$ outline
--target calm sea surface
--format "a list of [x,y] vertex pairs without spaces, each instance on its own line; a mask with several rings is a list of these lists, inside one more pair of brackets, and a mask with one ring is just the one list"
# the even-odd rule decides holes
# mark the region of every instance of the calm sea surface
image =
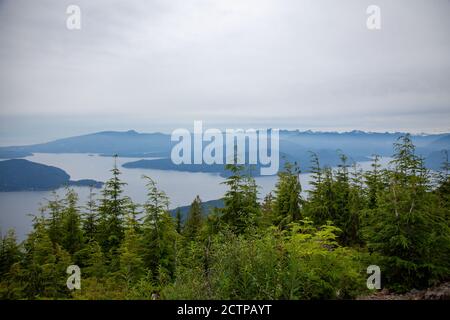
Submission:
[[[146,198],[145,181],[141,178],[145,173],[156,181],[160,189],[165,191],[170,199],[170,208],[190,204],[197,194],[204,201],[217,199],[223,196],[226,189],[222,183],[224,179],[218,175],[213,174],[155,170],[149,169],[128,169],[120,166],[126,162],[140,160],[135,158],[118,158],[118,165],[122,173],[121,178],[126,183],[125,192],[135,203],[144,203]],[[52,197],[52,191],[28,191],[24,192],[0,192],[0,230],[3,234],[8,228],[14,228],[21,241],[31,229],[31,214],[38,214],[41,206]],[[113,166],[113,159],[109,157],[102,157],[97,155],[79,154],[36,154],[25,159],[35,162],[55,166],[64,170],[71,176],[71,180],[90,179],[105,181],[111,176],[110,170]],[[255,180],[260,187],[260,198],[262,198],[273,189],[277,179],[275,175],[267,177],[259,177]],[[89,193],[89,187],[74,187],[80,198],[80,205],[84,205],[87,200]],[[309,173],[300,175],[303,191],[308,190],[310,177]],[[362,161],[361,166],[364,169],[370,168],[370,164]],[[62,188],[55,191],[62,196],[66,190]],[[100,189],[95,189],[96,194],[100,194]],[[385,163],[390,159],[384,159]]]

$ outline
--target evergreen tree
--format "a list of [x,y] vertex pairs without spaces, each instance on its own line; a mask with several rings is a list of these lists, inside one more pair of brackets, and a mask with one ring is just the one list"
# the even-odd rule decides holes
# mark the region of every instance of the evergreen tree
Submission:
[[63,233],[63,224],[64,206],[63,201],[58,195],[55,191],[53,191],[51,200],[47,200],[47,204],[41,210],[49,214],[49,218],[47,222],[48,224],[48,232],[50,239],[53,243],[62,243]]
[[349,172],[348,158],[344,154],[340,154],[341,163],[338,166],[337,171],[327,167],[320,169],[319,160],[316,154],[312,154],[312,188],[309,192],[309,198],[305,205],[305,210],[307,214],[317,226],[322,226],[331,222],[340,229],[339,241],[345,245],[361,244],[360,225],[362,212],[365,208],[365,200],[364,183],[362,170],[354,164],[352,173]]
[[98,238],[104,252],[108,254],[110,259],[115,256],[117,256],[117,251],[123,238],[124,234],[123,218],[126,213],[127,206],[129,202],[128,198],[123,196],[123,187],[126,183],[122,182],[119,177],[121,173],[117,167],[117,156],[115,156],[114,168],[111,170],[113,177],[106,182],[103,191],[103,198],[98,209],[99,215]]
[[66,207],[64,211],[63,220],[63,236],[61,244],[65,250],[71,254],[73,254],[82,248],[83,240],[83,234],[81,228],[81,223],[80,219],[79,210],[77,207],[78,195],[72,189],[68,189],[66,195],[65,202],[66,200]]
[[261,206],[261,218],[260,225],[262,228],[266,228],[274,224],[275,217],[274,216],[273,208],[274,198],[271,192],[265,196],[263,202]]
[[144,272],[144,264],[141,256],[140,255],[142,251],[142,241],[141,236],[139,232],[139,225],[134,216],[135,215],[130,214],[127,219],[127,223],[125,231],[125,235],[124,240],[119,250],[120,254],[120,273],[127,285],[129,287],[142,277],[145,273]]
[[147,181],[146,185],[148,190],[147,200],[144,206],[144,218],[143,231],[144,245],[143,256],[144,266],[151,271],[155,279],[159,276],[161,272],[173,275],[175,264],[175,245],[177,234],[174,222],[168,211],[169,201],[166,194],[158,189],[156,184],[149,176],[143,176]]
[[22,257],[22,253],[21,253],[16,237],[15,232],[12,228],[4,236],[0,234],[0,282],[8,277],[10,270],[12,265],[20,261]]
[[386,173],[388,185],[378,198],[378,205],[369,218],[369,223],[365,230],[368,248],[381,254],[386,257],[385,266],[385,274],[387,283],[396,290],[404,290],[414,287],[423,287],[438,279],[442,279],[443,275],[448,273],[450,269],[450,260],[441,258],[450,256],[450,232],[449,227],[436,205],[433,194],[426,191],[429,185],[428,177],[422,161],[415,153],[415,148],[411,141],[410,137],[407,135],[399,138],[394,147],[395,151],[392,162],[394,169]]
[[202,202],[199,196],[197,196],[192,203],[184,226],[183,233],[184,238],[188,241],[195,241],[198,237],[203,223]]
[[179,207],[176,212],[176,229],[178,234],[181,234],[182,232],[182,222],[181,211]]
[[247,227],[255,227],[260,219],[261,214],[261,210],[260,205],[258,202],[258,187],[255,180],[251,174],[252,169],[250,166],[248,173],[244,177],[244,183],[242,187],[242,192],[244,196],[244,209],[247,213]]
[[[152,179],[145,176],[148,192],[141,223],[139,206],[123,195],[123,187],[116,164],[113,170],[113,176],[105,185],[102,200],[98,209],[92,191],[81,222],[76,193],[70,189],[62,200],[55,194],[33,221],[33,229],[23,244],[18,245],[13,231],[0,238],[0,299],[64,299],[68,298],[97,299],[153,298],[156,293],[166,299],[245,299],[352,298],[365,293],[366,265],[375,264],[381,267],[384,287],[401,291],[430,286],[450,277],[450,241],[449,170],[448,155],[444,152],[444,165],[435,180],[424,165],[424,160],[416,154],[410,135],[405,135],[394,144],[394,155],[389,167],[382,170],[378,156],[374,156],[371,172],[364,172],[355,164],[351,167],[346,156],[341,155],[341,162],[337,169],[321,168],[318,156],[312,153],[312,188],[307,199],[302,199],[298,165],[286,163],[285,169],[279,173],[274,197],[270,192],[259,206],[257,187],[252,175],[235,163],[226,167],[232,172],[225,182],[228,187],[224,200],[224,209],[214,208],[203,218],[200,196],[193,201],[183,229],[179,209],[174,220],[168,211],[169,200]],[[72,264],[80,265],[83,273],[83,290],[68,292],[66,268]]]
[[377,199],[379,192],[384,189],[383,174],[380,170],[381,165],[379,164],[380,159],[380,155],[373,155],[371,167],[373,169],[368,171],[364,174],[365,182],[367,186],[368,208],[373,209],[377,207]]
[[21,277],[25,284],[24,292],[28,298],[51,297],[65,297],[69,294],[66,285],[66,268],[72,264],[70,256],[58,243],[53,244],[49,236],[45,227],[45,219],[36,217],[34,223],[34,229],[25,243],[25,257]]
[[353,219],[349,206],[350,201],[349,197],[350,193],[349,164],[347,162],[348,159],[346,155],[342,154],[340,156],[341,162],[338,166],[335,177],[335,182],[333,186],[334,200],[333,216],[332,218],[335,226],[336,226],[342,230],[340,237],[341,243],[346,245],[350,244],[351,240],[350,230]]
[[19,244],[18,246],[15,232],[12,228],[3,236],[0,232],[0,300],[14,300],[24,298],[23,289],[23,285],[20,276],[22,272],[20,268],[20,264],[23,258],[23,253]]
[[364,190],[364,177],[362,169],[358,167],[355,162],[353,165],[353,171],[351,174],[351,178],[349,194],[349,201],[348,205],[349,209],[349,218],[346,225],[344,231],[345,229],[348,244],[353,245],[358,244],[358,245],[362,244],[361,227],[361,221],[364,211],[367,206],[366,202],[366,198]]
[[87,258],[85,262],[86,267],[84,268],[86,275],[92,277],[100,279],[107,275],[106,260],[105,256],[100,245],[95,240],[91,240],[86,246],[86,249],[88,253]]
[[89,198],[86,204],[85,208],[86,212],[83,214],[82,225],[85,241],[89,242],[97,238],[98,218],[98,211],[97,204],[95,198],[95,194],[92,187],[90,187]]
[[450,167],[448,151],[446,150],[442,150],[443,158],[443,162],[440,170],[437,175],[437,187],[436,192],[441,202],[442,207],[446,208],[447,214],[447,221],[450,221],[450,213],[449,215],[450,207]]
[[311,183],[310,181],[311,188],[308,192],[308,200],[305,204],[305,210],[314,223],[319,226],[324,225],[331,219],[330,206],[330,200],[334,200],[330,196],[331,193],[332,177],[328,168],[324,169],[321,168],[318,155],[315,153],[311,153],[311,165],[310,169],[311,173]]
[[339,238],[341,243],[344,245],[351,245],[360,242],[359,233],[360,220],[359,219],[360,211],[364,208],[363,203],[363,196],[360,189],[362,184],[362,175],[356,168],[351,179],[349,171],[350,166],[347,162],[348,158],[344,154],[340,154],[341,162],[336,173],[335,183],[333,187],[334,191],[334,213],[332,220],[337,227],[342,231]]
[[257,199],[257,187],[254,178],[249,174],[244,174],[245,166],[235,164],[227,164],[226,169],[232,173],[223,183],[229,187],[223,199],[224,201],[224,208],[220,211],[222,211],[221,221],[225,223],[232,231],[238,234],[242,234],[250,227],[255,226],[259,217],[260,208]]
[[301,220],[301,187],[299,179],[299,175],[300,171],[297,165],[286,162],[284,168],[284,170],[278,173],[278,181],[275,188],[275,198],[273,212],[274,210],[275,223],[281,227],[285,226],[291,222]]
[[224,167],[231,172],[230,176],[223,183],[229,187],[224,197],[224,207],[222,211],[222,215],[221,219],[224,223],[241,232],[245,229],[245,217],[246,213],[244,212],[243,203],[243,196],[241,192],[242,187],[243,183],[242,171],[244,170],[244,166],[233,164],[228,164]]

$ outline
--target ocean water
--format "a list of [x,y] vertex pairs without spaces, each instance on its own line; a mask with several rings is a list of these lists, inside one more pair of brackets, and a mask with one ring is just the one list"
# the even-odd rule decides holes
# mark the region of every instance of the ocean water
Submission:
[[[135,158],[118,158],[117,163],[122,173],[121,178],[126,183],[125,192],[135,203],[145,203],[147,190],[142,175],[147,175],[156,181],[160,189],[166,192],[170,199],[170,208],[186,205],[190,204],[198,194],[203,201],[218,199],[222,197],[226,190],[226,186],[222,184],[224,178],[216,174],[198,173],[145,169],[129,169],[121,167],[122,163],[139,160]],[[14,228],[19,239],[23,240],[31,229],[32,215],[40,214],[40,208],[45,204],[46,200],[53,198],[52,191],[27,191],[23,192],[0,192],[0,231],[4,234],[8,228]],[[55,166],[64,170],[70,175],[72,180],[87,179],[93,179],[105,182],[111,176],[111,172],[114,162],[114,158],[83,154],[35,154],[25,159],[35,162]],[[276,175],[256,178],[259,189],[260,199],[274,189],[277,179]],[[73,187],[79,196],[79,204],[84,205],[87,201],[89,194],[89,187]],[[309,189],[310,174],[300,174],[303,193]],[[359,163],[364,170],[370,168],[370,163],[364,162]],[[63,195],[67,191],[63,188],[54,191],[59,195]],[[94,189],[95,193],[100,196],[101,189]],[[387,164],[387,158],[382,161]]]

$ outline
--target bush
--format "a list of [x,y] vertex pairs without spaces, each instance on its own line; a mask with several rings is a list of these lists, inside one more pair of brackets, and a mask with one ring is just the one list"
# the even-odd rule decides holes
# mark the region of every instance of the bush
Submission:
[[188,265],[178,274],[174,283],[164,290],[164,298],[173,299],[337,299],[352,298],[366,291],[365,276],[365,266],[361,262],[361,256],[356,250],[340,247],[336,241],[338,229],[328,224],[319,229],[312,227],[310,221],[305,221],[299,224],[292,222],[284,232],[272,227],[258,236],[245,236],[226,233],[215,237],[210,248],[210,264],[206,269],[204,263],[197,263],[204,260],[204,253],[201,247],[195,245],[191,246],[190,252],[195,258],[190,261],[197,261],[196,265]]

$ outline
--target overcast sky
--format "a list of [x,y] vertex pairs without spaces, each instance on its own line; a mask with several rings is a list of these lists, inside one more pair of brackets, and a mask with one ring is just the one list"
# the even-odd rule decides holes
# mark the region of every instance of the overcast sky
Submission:
[[[324,130],[353,130],[431,132],[450,131],[450,0],[444,0],[307,0],[69,0],[0,0],[0,132],[3,144],[10,141],[29,141],[109,129],[114,130],[134,129],[147,132],[160,131],[170,132],[180,126],[191,127],[194,119],[203,120],[208,127],[270,127]],[[66,7],[76,3],[81,9],[81,30],[66,29]],[[371,3],[381,7],[381,30],[368,30],[366,9]]]

